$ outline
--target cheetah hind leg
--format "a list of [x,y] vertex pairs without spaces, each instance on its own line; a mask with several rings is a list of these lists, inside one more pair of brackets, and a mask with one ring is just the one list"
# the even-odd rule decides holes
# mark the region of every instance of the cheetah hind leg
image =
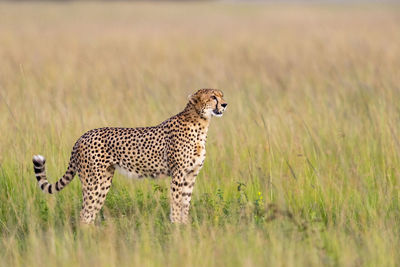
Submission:
[[[102,207],[105,201],[106,196],[111,186],[112,182],[112,178],[114,174],[114,168],[108,168],[98,179],[94,178],[94,185],[90,187],[85,187],[87,188],[82,187],[82,192],[83,198],[82,209],[80,213],[80,219],[81,223],[88,224],[93,224],[95,220],[96,216]],[[81,177],[81,180],[84,181],[86,177]]]

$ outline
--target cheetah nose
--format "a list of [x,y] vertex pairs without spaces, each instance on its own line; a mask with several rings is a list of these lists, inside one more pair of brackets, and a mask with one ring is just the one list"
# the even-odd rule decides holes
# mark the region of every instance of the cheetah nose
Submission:
[[223,107],[224,108],[229,104],[225,103],[220,105]]

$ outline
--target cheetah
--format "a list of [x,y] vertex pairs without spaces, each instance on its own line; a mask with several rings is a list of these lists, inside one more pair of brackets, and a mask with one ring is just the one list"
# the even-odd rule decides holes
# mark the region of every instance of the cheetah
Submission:
[[115,170],[131,178],[154,177],[171,177],[170,204],[170,222],[188,224],[191,197],[196,178],[204,163],[206,152],[205,147],[211,116],[221,117],[227,106],[222,91],[215,89],[201,89],[188,97],[188,102],[183,111],[156,126],[135,128],[119,128],[109,127],[90,130],[81,136],[74,145],[66,173],[54,184],[50,184],[46,178],[45,165],[45,158],[40,155],[33,156],[34,170],[38,185],[43,192],[52,194],[61,190],[72,181],[77,172],[82,184],[82,208],[80,214],[80,222],[87,224],[93,224],[97,214],[103,205],[107,194],[110,188]]

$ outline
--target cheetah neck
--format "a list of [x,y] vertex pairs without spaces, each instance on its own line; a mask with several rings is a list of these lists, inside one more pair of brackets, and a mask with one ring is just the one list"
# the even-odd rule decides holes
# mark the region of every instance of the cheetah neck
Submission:
[[188,103],[184,110],[179,114],[182,119],[187,122],[194,125],[199,127],[205,129],[206,134],[207,133],[210,121],[210,118],[205,117],[200,114],[199,113],[191,103]]

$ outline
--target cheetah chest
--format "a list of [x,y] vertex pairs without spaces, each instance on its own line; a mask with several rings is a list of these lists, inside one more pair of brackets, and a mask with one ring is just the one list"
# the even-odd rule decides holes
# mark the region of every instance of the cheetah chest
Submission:
[[205,159],[206,153],[205,145],[206,141],[206,139],[205,141],[206,136],[202,136],[195,146],[195,151],[193,161],[193,165],[194,169],[201,168],[203,165]]

